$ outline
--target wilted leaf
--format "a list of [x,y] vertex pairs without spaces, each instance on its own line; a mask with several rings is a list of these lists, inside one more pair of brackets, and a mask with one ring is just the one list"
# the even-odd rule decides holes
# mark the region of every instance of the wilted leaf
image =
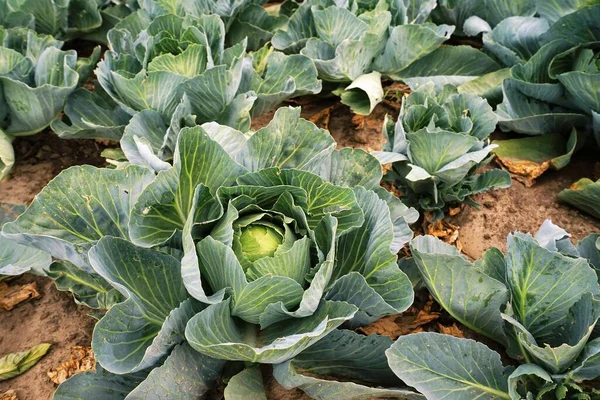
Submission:
[[39,298],[40,294],[37,290],[37,286],[35,282],[30,283],[23,285],[8,286],[8,284],[4,282],[0,282],[0,307],[8,311],[12,310],[17,305],[27,300]]
[[17,392],[14,390],[11,389],[7,391],[0,395],[0,400],[18,400]]
[[51,345],[47,343],[43,343],[33,347],[28,350],[23,352],[13,353],[6,355],[0,359],[0,381],[8,380],[25,372],[35,365],[47,352]]
[[440,317],[440,313],[432,311],[432,307],[434,302],[431,297],[421,310],[414,306],[410,308],[405,312],[399,315],[395,315],[384,317],[366,326],[358,328],[357,331],[366,335],[372,335],[374,334],[388,336],[394,339],[408,334],[422,332],[424,326],[436,320]]
[[441,324],[438,323],[437,326],[440,333],[453,336],[459,338],[465,338],[463,331],[461,331],[459,327],[454,323],[450,326],[445,326]]
[[95,370],[95,359],[91,347],[85,346],[71,346],[71,353],[68,361],[63,362],[55,368],[51,368],[47,373],[48,376],[53,383],[57,385],[62,383],[72,376],[78,373],[90,370]]
[[496,159],[500,164],[505,166],[511,173],[516,175],[515,178],[523,183],[528,187],[532,186],[537,178],[550,168],[557,170],[562,168],[568,164],[577,145],[578,134],[574,129],[569,136],[556,133],[539,136],[505,140],[497,140],[492,143],[499,145],[493,151],[496,155]]

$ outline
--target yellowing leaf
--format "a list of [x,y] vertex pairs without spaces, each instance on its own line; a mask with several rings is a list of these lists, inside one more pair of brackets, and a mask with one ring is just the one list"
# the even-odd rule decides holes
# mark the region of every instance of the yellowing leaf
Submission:
[[36,364],[48,351],[51,345],[48,343],[43,343],[23,352],[12,353],[0,358],[0,381],[8,380],[25,372]]

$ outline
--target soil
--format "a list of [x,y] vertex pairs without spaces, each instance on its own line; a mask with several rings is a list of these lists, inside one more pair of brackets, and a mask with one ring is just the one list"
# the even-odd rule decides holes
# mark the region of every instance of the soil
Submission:
[[22,284],[36,282],[41,298],[21,303],[11,311],[0,310],[0,356],[10,353],[26,350],[35,345],[42,343],[48,343],[52,344],[48,353],[30,370],[19,376],[4,382],[0,382],[0,395],[10,389],[17,390],[18,400],[49,400],[56,388],[47,375],[49,369],[57,367],[60,363],[68,360],[73,345],[80,345],[89,346],[91,342],[91,335],[95,320],[87,315],[90,311],[87,307],[77,306],[69,293],[57,291],[53,282],[49,279],[26,274],[10,282],[10,284]]
[[97,166],[105,166],[105,161],[99,154],[107,146],[92,140],[61,140],[52,132],[48,130],[32,136],[17,138],[13,144],[15,151],[16,162],[8,178],[0,182],[0,202],[15,204],[22,204],[31,202],[36,194],[54,177],[62,170],[74,165],[89,164]]
[[600,221],[567,205],[557,202],[556,195],[579,179],[585,177],[597,179],[595,166],[598,159],[598,154],[592,151],[587,153],[579,153],[568,166],[559,171],[548,171],[538,179],[532,187],[528,187],[513,179],[511,188],[489,192],[475,196],[474,200],[481,204],[480,211],[466,206],[461,213],[447,219],[450,223],[460,226],[459,239],[463,247],[462,252],[473,259],[481,257],[482,253],[490,247],[496,247],[505,252],[506,247],[506,237],[510,232],[517,231],[535,233],[543,222],[548,219],[571,234],[573,242],[579,241],[591,233],[600,233]]
[[[577,241],[593,232],[600,232],[600,222],[556,201],[556,194],[580,178],[587,177],[593,178],[597,154],[579,153],[569,166],[560,171],[551,171],[542,176],[533,187],[529,188],[514,180],[511,188],[483,194],[474,198],[482,205],[480,210],[465,207],[457,216],[447,218],[448,222],[460,226],[459,238],[465,254],[472,258],[478,258],[489,247],[494,246],[504,250],[507,234],[515,230],[535,232],[544,220],[548,218],[571,233]],[[94,320],[85,313],[91,312],[84,307],[76,306],[69,294],[58,292],[50,280],[25,274],[13,282],[20,283],[36,282],[42,298],[22,303],[10,312],[0,311],[0,356],[10,352],[21,351],[41,342],[49,342],[53,344],[49,353],[33,368],[21,376],[0,384],[0,395],[9,389],[17,389],[20,400],[45,400],[51,398],[54,386],[47,376],[47,371],[68,359],[71,345],[90,346]],[[69,166],[83,164],[106,165],[100,154],[106,146],[93,141],[60,140],[53,134],[46,132],[34,136],[18,139],[15,144],[17,162],[9,179],[0,183],[0,202],[27,203],[58,173]],[[328,128],[340,147],[349,146],[378,151],[385,141],[380,131],[385,114],[397,115],[397,108],[381,103],[368,118],[356,117],[344,106],[331,99],[299,99],[290,105],[303,107],[302,116],[314,120],[320,127]],[[299,390],[285,391],[273,378],[266,378],[265,383],[270,399],[303,400],[308,398]],[[258,129],[268,123],[275,112],[269,112],[253,120],[252,129]],[[441,321],[448,325],[453,323],[442,316]]]

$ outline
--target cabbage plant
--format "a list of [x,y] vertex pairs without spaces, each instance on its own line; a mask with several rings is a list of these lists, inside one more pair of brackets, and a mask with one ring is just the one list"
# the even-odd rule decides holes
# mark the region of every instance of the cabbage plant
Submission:
[[[300,118],[300,109],[281,108],[270,124],[250,136],[220,124],[182,128],[178,135],[173,165],[157,174],[137,164],[114,170],[81,165],[64,171],[47,186],[17,220],[4,226],[3,234],[11,240],[43,250],[89,277],[102,280],[119,293],[112,298],[105,289],[93,300],[88,290],[75,295],[88,302],[117,301],[95,327],[92,345],[99,366],[96,372],[78,375],[59,387],[55,399],[79,397],[83,388],[97,396],[118,392],[131,399],[150,396],[195,398],[204,394],[218,380],[227,379],[226,398],[264,391],[258,364],[281,365],[315,345],[344,323],[352,328],[407,309],[414,299],[410,281],[396,264],[396,253],[413,236],[408,224],[416,221],[418,214],[378,185],[383,171],[375,158],[361,150],[337,149],[329,133]],[[422,398],[406,388],[388,370],[380,384],[393,384],[388,391],[380,390],[374,377],[366,377],[356,397],[369,393],[394,393]],[[342,333],[333,349],[349,363],[355,348],[341,345],[345,341],[358,343],[351,333]],[[370,339],[381,350],[371,364],[386,368],[382,349],[389,347],[389,340]]]
[[[321,79],[341,85],[334,93],[340,94],[342,102],[348,105],[357,113],[369,114],[377,104],[383,100],[381,76],[407,82],[414,88],[433,80],[439,87],[445,83],[460,84],[492,71],[499,69],[499,65],[483,53],[468,46],[441,46],[455,30],[451,25],[437,25],[426,21],[437,2],[433,1],[414,2],[402,0],[356,1],[309,0],[304,2],[291,14],[288,24],[276,32],[271,41],[275,48],[288,53],[299,53],[308,56],[315,62]],[[287,14],[292,7],[282,8]],[[285,4],[296,4],[292,1]]]
[[96,31],[106,33],[109,27],[131,12],[131,7],[136,7],[133,1],[128,5],[112,0],[7,0],[0,3],[0,25],[7,27],[26,27],[32,29],[41,34],[46,34],[61,39],[67,40],[77,37],[82,37],[104,43],[106,39]]
[[60,113],[69,94],[85,81],[99,57],[99,46],[89,58],[78,58],[75,50],[61,51],[63,43],[47,35],[38,35],[34,31],[23,28],[4,29],[0,26],[0,97],[2,101],[0,105],[0,178],[6,177],[14,163],[14,153],[11,143],[15,137],[35,134],[46,128]]
[[232,46],[247,38],[248,42],[248,49],[254,51],[264,46],[273,36],[273,32],[287,23],[285,16],[278,16],[272,15],[262,6],[268,1],[264,0],[238,0],[234,1],[228,0],[203,1],[189,0],[138,0],[139,5],[153,18],[166,14],[173,14],[183,17],[187,15],[198,17],[212,14],[217,15],[223,20],[225,28],[225,41],[228,46]]
[[173,120],[185,115],[193,115],[187,123],[198,124],[213,121],[243,130],[249,129],[251,114],[259,114],[292,97],[319,92],[322,87],[311,59],[300,55],[287,56],[264,49],[248,57],[246,51],[246,39],[230,47],[225,47],[225,24],[217,14],[181,17],[173,14],[152,15],[142,8],[117,24],[108,34],[109,48],[96,71],[99,85],[108,96],[76,92],[68,101],[65,120],[54,122],[53,128],[61,138],[98,137],[119,140],[130,117],[138,117],[131,123],[158,126],[164,131],[157,141],[167,140],[166,130]]
[[[499,142],[505,157],[529,162],[533,161],[541,166],[547,160],[556,170],[567,164],[573,152],[595,137],[600,145],[600,104],[597,94],[600,83],[599,54],[600,33],[597,28],[597,20],[600,16],[600,4],[577,8],[575,12],[565,1],[564,8],[558,7],[552,20],[554,21],[540,38],[539,43],[543,46],[525,62],[520,62],[511,68],[511,77],[503,82],[503,101],[498,107],[497,112],[500,128],[506,131],[512,131],[535,137],[524,139],[513,149],[502,149],[503,144]],[[555,145],[547,145],[551,142],[556,142],[556,137],[560,141]],[[554,161],[559,157],[563,158],[558,162]],[[553,140],[550,135],[556,135]]]
[[392,163],[392,169],[385,177],[395,182],[402,193],[402,198],[405,203],[424,210],[435,212],[436,219],[443,215],[443,209],[449,205],[465,202],[473,206],[478,205],[469,197],[474,194],[497,188],[504,188],[510,186],[511,181],[508,173],[493,168],[477,175],[476,170],[491,159],[491,151],[496,145],[489,145],[488,136],[494,131],[496,124],[495,114],[487,101],[474,94],[466,93],[459,93],[455,87],[447,85],[438,93],[432,85],[427,85],[413,92],[404,99],[398,120],[394,126],[388,118],[384,124],[384,135],[387,139],[382,151],[373,153],[383,164]]
[[597,235],[591,235],[574,246],[564,230],[546,221],[535,236],[516,232],[508,236],[506,256],[494,247],[486,251],[481,260],[472,263],[453,247],[431,236],[418,237],[411,242],[411,251],[423,281],[436,301],[457,320],[472,330],[497,342],[506,348],[506,353],[520,364],[517,368],[503,366],[500,355],[482,343],[434,333],[418,333],[401,337],[386,353],[391,367],[401,379],[421,392],[429,399],[455,398],[460,399],[484,398],[517,400],[526,398],[551,399],[581,398],[590,400],[598,395],[597,386],[590,382],[600,375],[600,330],[596,327],[600,314],[600,285],[598,281],[600,248]]

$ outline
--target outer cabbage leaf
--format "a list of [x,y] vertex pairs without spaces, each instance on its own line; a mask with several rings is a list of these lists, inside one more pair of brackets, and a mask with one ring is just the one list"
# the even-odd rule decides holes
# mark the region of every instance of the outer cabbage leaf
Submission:
[[87,254],[92,245],[105,236],[111,236],[129,239],[128,221],[131,208],[144,187],[153,179],[153,175],[149,170],[136,166],[131,166],[121,170],[100,169],[92,166],[80,166],[70,168],[62,172],[44,188],[25,212],[14,222],[6,224],[3,229],[3,235],[22,244],[45,251],[54,257],[68,261],[89,272],[94,272],[89,265]]
[[426,285],[438,303],[455,318],[470,328],[501,343],[506,341],[503,330],[504,323],[501,316],[501,309],[508,300],[508,291],[505,285],[484,272],[479,270],[472,264],[453,247],[429,236],[415,238],[411,243],[411,251]]
[[183,333],[187,321],[204,307],[188,298],[179,272],[180,266],[178,260],[169,255],[154,250],[139,248],[121,238],[104,237],[90,251],[90,261],[95,271],[126,297],[125,301],[111,308],[95,327],[92,343],[92,347],[99,363],[109,371],[120,374],[136,372],[154,365],[176,345],[184,340]]
[[[25,272],[31,272],[43,275],[51,264],[52,260],[50,255],[41,250],[33,249],[6,238],[0,232],[0,275],[19,275]],[[0,225],[13,221],[21,213],[25,210],[26,205],[16,205],[4,203],[0,203]]]
[[[274,366],[274,377],[286,389],[299,388],[312,398],[323,400],[344,398],[349,400],[370,397],[389,397],[411,399],[423,399],[423,396],[410,390],[403,385],[392,372],[389,367],[384,352],[391,346],[392,342],[388,337],[375,335],[363,336],[347,330],[335,330],[323,339],[298,355],[293,359],[284,363]],[[313,374],[340,377],[343,381],[321,378]]]
[[583,178],[571,185],[571,187],[560,192],[558,195],[559,200],[580,209],[597,218],[600,218],[600,181],[593,182],[593,181],[587,178]]
[[510,400],[507,381],[509,373],[502,364],[499,354],[482,344],[469,339],[463,339],[435,333],[417,333],[400,337],[386,352],[390,366],[396,375],[410,386],[414,387],[422,393],[429,399],[443,399],[450,395],[453,399],[462,400],[477,398],[504,399]]

